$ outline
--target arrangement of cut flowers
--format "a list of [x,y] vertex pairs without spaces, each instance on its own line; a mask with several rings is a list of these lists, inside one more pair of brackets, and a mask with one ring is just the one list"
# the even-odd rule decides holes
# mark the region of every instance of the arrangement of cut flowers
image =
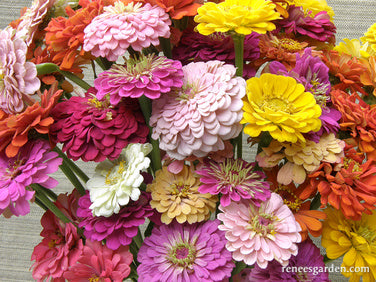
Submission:
[[[166,0],[37,0],[0,33],[0,214],[6,217],[27,215],[31,204],[43,208],[41,240],[31,255],[33,279],[41,281],[206,281],[329,281],[328,262],[341,257],[341,273],[351,281],[376,281],[376,105],[376,24],[370,27],[360,39],[346,39],[336,45],[333,9],[323,0],[226,0],[222,1]],[[58,183],[52,176],[59,168],[71,183],[71,192],[57,195],[53,189]],[[97,163],[89,178],[77,164],[77,160]],[[318,236],[327,254],[323,255],[311,239]],[[92,69],[93,78],[84,76],[84,69]],[[256,157],[249,152],[252,146],[257,149]]]

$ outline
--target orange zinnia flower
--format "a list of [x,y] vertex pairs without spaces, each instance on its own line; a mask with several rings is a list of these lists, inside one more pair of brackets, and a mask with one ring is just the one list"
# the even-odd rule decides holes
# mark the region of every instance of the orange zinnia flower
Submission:
[[295,186],[293,183],[288,185],[283,185],[277,182],[277,174],[278,170],[276,168],[265,172],[267,176],[267,181],[269,181],[271,185],[270,188],[273,192],[277,193],[283,198],[284,202],[290,209],[293,213],[296,221],[298,222],[301,227],[302,231],[300,233],[303,242],[308,238],[308,231],[312,236],[316,237],[320,236],[322,232],[322,223],[320,220],[326,219],[326,216],[324,212],[317,210],[310,210],[311,201],[307,197],[303,197],[302,193],[305,189],[305,185],[304,183],[297,188]]
[[354,153],[346,153],[346,156],[343,160],[341,166],[331,164],[327,163],[323,163],[318,170],[308,176],[310,180],[303,194],[310,194],[317,189],[321,196],[321,206],[322,208],[329,204],[343,213],[346,218],[354,220],[360,220],[363,213],[372,214],[372,210],[376,209],[376,164],[372,159],[364,163],[360,162],[358,156],[353,159]]
[[168,12],[172,19],[181,19],[185,16],[194,16],[197,14],[197,10],[202,4],[197,3],[197,1],[193,0],[145,0],[145,2],[147,2],[153,5],[157,5],[165,9],[165,10],[167,14]]
[[56,82],[50,89],[49,91],[45,90],[43,94],[40,93],[41,102],[36,102],[32,105],[27,107],[25,111],[16,115],[9,115],[0,110],[0,151],[6,150],[5,152],[8,157],[12,157],[16,156],[20,148],[27,143],[29,133],[34,130],[41,134],[48,134],[50,126],[54,121],[50,115],[51,110],[57,102],[63,90],[56,91],[57,87]]

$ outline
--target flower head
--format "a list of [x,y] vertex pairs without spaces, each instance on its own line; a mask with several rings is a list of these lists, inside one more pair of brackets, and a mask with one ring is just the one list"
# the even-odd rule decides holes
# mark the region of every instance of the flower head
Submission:
[[[364,281],[370,282],[375,281],[376,277],[376,213],[374,212],[369,215],[363,215],[360,220],[355,221],[345,218],[342,212],[328,207],[325,211],[327,215],[327,220],[324,222],[322,238],[322,246],[326,248],[326,253],[329,259],[335,259],[343,255],[344,255],[341,267],[341,274],[353,281],[358,281],[362,277]],[[359,271],[359,272],[350,271],[350,267],[356,267],[362,269],[367,266],[369,270],[366,272]],[[347,271],[343,271],[343,266]]]
[[111,61],[116,61],[118,58],[126,53],[128,47],[131,46],[135,51],[139,51],[152,45],[159,46],[159,37],[169,38],[170,34],[170,26],[171,22],[167,13],[160,6],[152,6],[148,3],[144,4],[131,2],[127,5],[120,1],[116,1],[114,6],[106,6],[103,13],[93,19],[91,23],[85,28],[84,45],[83,47],[85,51],[90,51],[92,55],[104,57]]
[[138,253],[138,260],[140,264],[137,270],[139,277],[139,281],[203,281],[207,282],[212,281],[221,281],[231,276],[231,272],[235,265],[232,261],[230,252],[225,249],[226,239],[223,232],[218,230],[219,220],[207,221],[203,223],[190,225],[174,223],[169,225],[163,225],[154,228],[150,237],[146,238]]
[[172,19],[181,19],[185,16],[195,16],[197,13],[197,8],[201,6],[201,4],[196,0],[145,0],[143,1],[148,2],[151,4],[155,4],[163,8],[169,14]]
[[122,281],[129,276],[131,270],[129,265],[133,262],[133,257],[129,250],[129,246],[122,246],[115,251],[109,249],[104,245],[101,242],[86,240],[85,245],[82,250],[82,254],[78,259],[76,263],[71,266],[64,274],[64,278],[70,281],[76,281],[80,279],[87,281]]
[[146,55],[141,55],[136,59],[130,58],[126,60],[124,65],[119,65],[115,64],[108,70],[99,74],[94,81],[95,88],[98,90],[96,97],[101,100],[109,93],[111,105],[117,105],[123,97],[139,98],[143,95],[151,99],[158,99],[162,93],[166,93],[175,87],[180,88],[183,84],[183,74],[181,62],[172,60],[162,56]]
[[96,90],[92,87],[85,95],[85,97],[73,96],[68,100],[58,103],[53,110],[52,115],[55,121],[51,128],[51,136],[55,142],[63,143],[63,150],[70,159],[77,160],[80,158],[85,161],[94,161],[98,162],[103,161],[107,158],[111,160],[118,158],[123,149],[130,143],[142,143],[146,142],[149,131],[139,107],[138,103],[133,100],[124,100],[115,106],[110,104],[108,96],[100,100],[95,97]]
[[62,161],[55,152],[51,152],[51,148],[47,141],[37,140],[28,142],[21,148],[16,156],[8,158],[3,150],[0,154],[0,215],[7,209],[16,216],[29,214],[30,208],[28,201],[33,198],[34,192],[29,190],[28,186],[34,183],[42,185],[46,188],[50,189],[55,187],[59,182],[47,175],[57,171]]
[[24,111],[28,104],[33,102],[31,97],[40,87],[40,81],[37,76],[36,66],[31,62],[26,62],[27,46],[23,39],[21,39],[14,35],[15,30],[9,27],[0,31],[0,107],[4,112],[16,114]]
[[191,168],[185,165],[179,173],[175,174],[169,172],[166,166],[163,166],[161,170],[157,171],[156,176],[152,184],[147,185],[147,191],[151,193],[152,199],[150,202],[151,207],[156,209],[160,213],[162,214],[161,221],[166,224],[170,224],[174,218],[180,223],[188,222],[190,224],[203,221],[209,219],[210,215],[210,212],[214,212],[216,205],[218,199],[216,195],[212,195],[208,193],[204,194],[200,193],[198,190],[200,183],[199,177],[195,175]]
[[368,29],[364,35],[361,39],[363,43],[368,42],[373,50],[376,51],[376,23],[373,23]]
[[270,74],[262,74],[260,78],[255,77],[247,80],[247,95],[244,101],[244,114],[241,123],[247,123],[243,131],[252,137],[258,137],[264,131],[269,132],[271,136],[281,142],[287,141],[295,143],[299,140],[304,143],[306,138],[301,134],[311,131],[318,131],[321,126],[321,122],[319,118],[322,112],[313,95],[305,90],[303,85],[298,83],[293,78]]
[[275,6],[272,1],[266,0],[226,0],[217,4],[212,2],[206,2],[204,5],[197,9],[197,16],[193,19],[198,23],[197,28],[198,32],[204,35],[209,35],[215,32],[233,32],[244,35],[250,34],[254,31],[261,34],[274,30],[275,26],[271,21],[278,19],[281,15],[275,10]]
[[227,249],[232,252],[233,259],[237,261],[243,261],[248,265],[252,265],[256,263],[262,268],[266,268],[269,262],[274,259],[284,266],[287,266],[290,258],[298,253],[297,243],[301,242],[301,237],[299,233],[301,229],[287,205],[284,205],[283,200],[278,194],[272,193],[269,199],[261,203],[260,207],[254,206],[248,199],[241,202],[232,202],[228,207],[218,206],[222,212],[217,217],[224,223],[217,228],[226,232],[226,238],[228,241],[226,245]]
[[219,61],[210,61],[208,62],[191,63],[183,67],[184,77],[183,87],[162,96],[158,99],[153,101],[150,124],[153,128],[152,138],[156,139],[160,138],[160,148],[166,151],[170,157],[181,160],[191,155],[198,157],[206,157],[208,153],[224,149],[224,141],[238,136],[242,127],[239,123],[242,115],[242,98],[245,94],[245,80],[235,76],[235,67]]
[[255,205],[260,205],[260,202],[264,201],[270,197],[269,184],[264,180],[265,176],[261,171],[255,171],[255,163],[248,163],[241,159],[226,159],[222,162],[208,161],[199,169],[194,172],[200,175],[200,180],[202,183],[198,190],[201,193],[209,193],[214,195],[221,194],[220,202],[222,206],[228,206],[233,201],[239,201],[242,199],[252,199]]
[[119,213],[121,207],[127,205],[130,200],[135,201],[139,199],[141,193],[139,188],[144,179],[141,173],[149,167],[150,159],[146,156],[151,152],[152,148],[151,144],[147,143],[145,144],[130,144],[126,147],[121,155],[115,161],[106,160],[102,162],[96,167],[94,176],[87,181],[86,186],[90,193],[90,199],[92,203],[90,207],[94,216],[103,216],[108,217],[115,213]]
[[145,219],[154,214],[149,204],[150,198],[150,194],[142,191],[138,201],[131,201],[116,214],[111,215],[110,217],[98,216],[93,216],[92,211],[90,207],[92,204],[88,193],[79,199],[79,206],[77,210],[77,215],[80,219],[79,227],[84,228],[84,233],[85,237],[93,241],[99,241],[106,240],[106,245],[109,249],[116,250],[122,245],[127,246],[132,242],[132,238],[137,235],[139,226],[145,223]]

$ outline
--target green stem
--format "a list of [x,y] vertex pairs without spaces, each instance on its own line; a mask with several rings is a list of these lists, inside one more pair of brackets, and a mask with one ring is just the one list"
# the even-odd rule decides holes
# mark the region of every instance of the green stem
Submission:
[[36,197],[34,202],[39,206],[46,211],[48,211],[48,208],[37,198]]
[[57,207],[56,206],[44,193],[44,191],[37,185],[32,184],[30,185],[36,193],[36,199],[40,202],[53,213],[61,220],[65,223],[68,223],[72,221]]
[[59,147],[55,146],[54,151],[58,153],[61,158],[66,162],[73,171],[80,179],[86,183],[89,179],[89,178],[77,165],[77,164],[67,157],[65,153],[61,151],[61,150]]
[[93,60],[91,60],[91,64],[94,76],[94,79],[98,78],[97,77],[96,71],[95,64]]
[[137,234],[133,239],[133,241],[134,241],[136,245],[138,250],[139,250],[143,242],[143,240],[140,229],[138,229],[138,233]]
[[162,168],[162,165],[160,152],[159,145],[159,141],[154,139],[151,137],[152,133],[152,129],[149,124],[152,108],[151,104],[151,100],[144,96],[144,95],[139,98],[139,103],[144,116],[145,120],[149,127],[149,138],[151,145],[152,143],[153,148],[150,154],[151,154],[151,159],[153,171],[154,173],[158,170]]
[[160,45],[162,48],[164,54],[167,58],[172,59],[172,51],[170,39],[168,38],[159,37]]
[[58,195],[57,195],[50,189],[48,189],[44,187],[39,184],[33,184],[33,186],[38,186],[40,190],[42,190],[46,196],[48,196],[51,200],[56,201],[58,197]]
[[85,189],[77,177],[66,162],[64,159],[62,165],[60,165],[60,168],[62,171],[67,177],[80,194],[81,195],[85,195],[86,193]]

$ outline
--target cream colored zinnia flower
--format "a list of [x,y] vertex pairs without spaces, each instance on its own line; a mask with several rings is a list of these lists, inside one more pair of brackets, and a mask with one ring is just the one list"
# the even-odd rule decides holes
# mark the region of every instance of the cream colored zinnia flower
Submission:
[[95,170],[95,175],[85,184],[90,193],[90,199],[92,203],[91,208],[94,216],[104,216],[109,217],[114,213],[118,213],[122,207],[128,204],[130,200],[137,201],[140,195],[140,190],[139,188],[144,179],[141,172],[147,169],[150,164],[150,159],[146,156],[152,151],[152,145],[148,143],[144,144],[134,144],[130,144],[124,149],[119,158],[113,161],[106,160],[98,165]]
[[203,221],[209,219],[210,215],[210,212],[214,212],[218,199],[216,195],[212,195],[208,193],[204,194],[199,193],[198,189],[201,184],[199,176],[195,175],[189,166],[184,166],[181,172],[177,174],[170,173],[165,165],[162,169],[156,172],[156,176],[152,184],[147,185],[147,191],[151,193],[152,199],[150,202],[151,207],[155,209],[162,214],[161,221],[166,224],[170,224],[174,218],[180,223],[188,222],[190,224]]

